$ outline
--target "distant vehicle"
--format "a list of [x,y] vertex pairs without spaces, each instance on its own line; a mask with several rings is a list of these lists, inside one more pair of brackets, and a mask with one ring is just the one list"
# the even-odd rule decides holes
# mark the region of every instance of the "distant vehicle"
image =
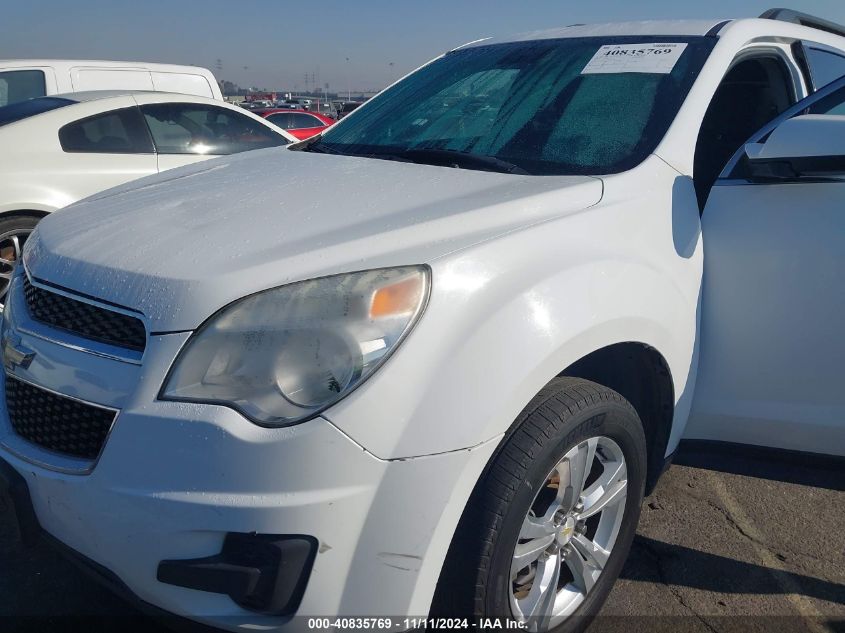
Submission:
[[299,140],[269,121],[218,100],[169,93],[105,91],[76,93],[37,98],[0,108],[0,234],[0,303],[5,294],[12,263],[18,259],[24,243],[39,220],[46,214],[92,194],[135,179],[217,156],[282,145]]
[[320,133],[336,122],[329,117],[315,112],[298,110],[294,111],[282,108],[276,108],[265,110],[256,110],[255,113],[263,117],[291,134],[300,140],[305,140]]
[[356,102],[349,101],[345,102],[342,102],[339,107],[337,113],[337,119],[339,120],[343,118],[363,104],[362,102]]
[[335,120],[337,119],[337,110],[331,102],[327,101],[320,101],[322,102],[317,102],[312,105],[309,110],[323,115]]
[[298,105],[304,109],[308,109],[313,102],[311,99],[305,98],[296,97],[292,97],[284,100],[284,102],[288,104],[294,104]]
[[0,61],[0,107],[28,99],[64,93],[101,90],[139,90],[178,93],[223,100],[222,93],[212,72],[200,67],[139,62],[64,60],[12,59]]
[[297,103],[293,103],[285,101],[280,102],[276,102],[273,108],[281,110],[302,110],[303,108]]

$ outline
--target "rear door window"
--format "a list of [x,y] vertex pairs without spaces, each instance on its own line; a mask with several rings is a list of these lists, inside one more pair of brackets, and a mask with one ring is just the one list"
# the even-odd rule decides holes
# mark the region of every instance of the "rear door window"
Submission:
[[290,115],[294,121],[291,129],[305,129],[322,127],[324,124],[317,118],[307,114],[295,114]]
[[286,145],[288,141],[282,136],[260,122],[244,114],[224,108],[199,104],[180,104],[167,103],[146,105],[141,108],[159,154],[182,154],[225,155],[263,148]]
[[845,56],[809,45],[806,49],[808,62],[810,67],[814,83],[816,88],[820,88],[845,75]]
[[276,113],[270,115],[266,117],[267,120],[281,128],[286,130],[291,129],[294,127],[292,123],[291,115],[287,113]]
[[145,125],[137,107],[131,107],[94,116],[65,125],[59,132],[59,139],[63,150],[70,153],[147,154],[155,153]]
[[13,71],[0,71],[0,107],[38,97],[46,96],[46,84],[44,72],[40,70],[17,70]]

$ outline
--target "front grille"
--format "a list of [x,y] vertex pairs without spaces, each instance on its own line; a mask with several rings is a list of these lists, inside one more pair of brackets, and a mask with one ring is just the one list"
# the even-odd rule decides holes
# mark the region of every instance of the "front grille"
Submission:
[[146,333],[143,322],[137,318],[102,308],[33,286],[25,276],[24,281],[24,292],[25,300],[32,318],[43,323],[65,330],[83,337],[132,350],[143,351],[146,343]]
[[11,424],[15,432],[24,439],[45,449],[66,455],[92,460],[98,457],[105,442],[115,417],[115,412],[79,402],[50,392],[18,380],[7,375],[5,379],[6,405]]

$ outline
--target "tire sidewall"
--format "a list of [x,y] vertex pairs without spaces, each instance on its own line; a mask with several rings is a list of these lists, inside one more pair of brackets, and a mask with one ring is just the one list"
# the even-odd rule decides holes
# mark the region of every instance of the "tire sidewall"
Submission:
[[581,442],[592,437],[605,436],[615,441],[621,449],[626,461],[628,484],[623,521],[607,565],[590,593],[574,614],[554,629],[555,633],[568,633],[584,629],[603,603],[623,566],[638,523],[646,479],[645,442],[640,421],[632,411],[616,402],[602,402],[586,408],[565,422],[543,444],[527,469],[525,476],[512,497],[501,525],[491,559],[486,596],[486,612],[499,617],[512,617],[510,603],[510,570],[513,551],[525,517],[549,474],[568,451]]
[[14,231],[20,231],[33,230],[42,218],[40,215],[27,213],[28,214],[12,214],[0,215],[0,234],[3,234]]

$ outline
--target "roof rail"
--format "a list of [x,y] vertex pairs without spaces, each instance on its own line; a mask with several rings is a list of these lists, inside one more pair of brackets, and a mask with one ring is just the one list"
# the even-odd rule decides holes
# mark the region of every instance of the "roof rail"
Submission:
[[845,26],[820,18],[814,16],[789,9],[781,8],[775,8],[766,11],[759,17],[762,19],[769,19],[793,23],[823,31],[840,36],[845,37]]

